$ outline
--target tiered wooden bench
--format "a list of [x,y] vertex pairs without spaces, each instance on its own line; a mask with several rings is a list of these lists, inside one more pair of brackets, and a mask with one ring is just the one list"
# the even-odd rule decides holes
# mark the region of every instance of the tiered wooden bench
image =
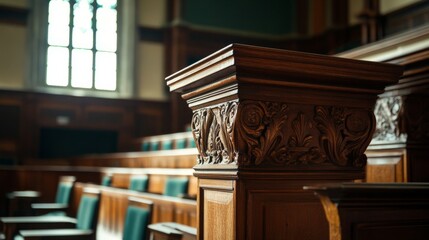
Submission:
[[153,201],[153,214],[152,223],[167,222],[175,222],[192,227],[196,227],[197,217],[196,211],[197,207],[195,200],[183,199],[176,197],[165,196],[157,194],[133,191],[125,189],[121,189],[97,185],[81,183],[76,183],[72,203],[75,209],[77,208],[82,191],[85,187],[98,188],[101,192],[101,199],[97,229],[97,239],[120,239],[124,225],[125,214],[128,202],[128,197],[135,197],[147,199]]

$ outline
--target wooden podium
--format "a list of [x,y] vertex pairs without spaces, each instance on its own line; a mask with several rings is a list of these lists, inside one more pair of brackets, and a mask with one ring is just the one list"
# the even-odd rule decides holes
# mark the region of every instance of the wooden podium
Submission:
[[312,192],[304,191],[302,186],[325,183],[350,182],[363,179],[366,160],[365,152],[376,126],[373,110],[377,95],[383,92],[385,86],[396,83],[403,70],[398,66],[281,50],[233,44],[166,78],[170,90],[181,94],[193,111],[191,126],[199,153],[194,175],[198,178],[198,239],[329,239],[329,228],[321,204]]

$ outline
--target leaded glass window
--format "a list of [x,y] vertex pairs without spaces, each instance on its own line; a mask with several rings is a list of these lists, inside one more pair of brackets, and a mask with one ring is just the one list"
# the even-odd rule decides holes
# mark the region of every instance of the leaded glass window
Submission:
[[117,28],[117,0],[50,0],[48,10],[48,18],[46,72],[46,85],[51,86],[98,90],[117,91],[117,41],[118,37]]

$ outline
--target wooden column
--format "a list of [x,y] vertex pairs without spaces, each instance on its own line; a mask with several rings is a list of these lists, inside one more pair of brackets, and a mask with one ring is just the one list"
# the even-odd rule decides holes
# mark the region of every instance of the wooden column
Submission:
[[382,93],[385,85],[395,83],[402,70],[394,65],[374,63],[296,52],[233,44],[166,78],[170,91],[179,92],[193,111],[192,129],[199,153],[194,175],[199,178],[198,207],[198,239],[328,239],[329,230],[320,201],[311,193],[302,189],[304,185],[350,181],[363,179],[366,160],[364,152],[370,141],[375,127],[373,108],[378,94]]
[[426,26],[371,44],[339,54],[341,57],[397,64],[403,66],[404,72],[398,83],[393,85],[387,86],[384,93],[379,95],[374,111],[377,120],[376,131],[366,152],[368,156],[367,175],[367,182],[429,182],[429,176],[429,110],[429,27]]

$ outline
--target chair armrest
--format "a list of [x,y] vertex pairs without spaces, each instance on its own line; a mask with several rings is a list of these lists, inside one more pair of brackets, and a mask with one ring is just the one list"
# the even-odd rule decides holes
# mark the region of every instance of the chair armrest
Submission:
[[4,232],[6,239],[13,239],[13,237],[19,230],[26,229],[41,229],[64,228],[75,228],[76,224],[76,219],[64,216],[32,216],[30,217],[4,217],[0,218],[0,221],[3,225]]
[[163,225],[174,229],[179,231],[185,234],[187,234],[196,238],[197,233],[197,229],[196,228],[181,224],[174,222],[164,222]]
[[68,204],[50,203],[33,203],[31,206],[34,211],[35,211],[36,215],[41,215],[46,214],[52,212],[59,211],[66,212],[68,209]]
[[179,194],[178,197],[185,199],[196,200],[197,196],[193,194],[194,195],[188,194]]
[[36,191],[14,191],[6,194],[6,196],[8,203],[8,215],[11,216],[26,216],[35,214],[33,213],[31,208],[31,204],[36,202],[39,201],[40,196],[41,196],[40,192]]
[[39,209],[56,210],[66,210],[68,208],[68,204],[52,203],[34,203],[31,205],[33,209]]
[[178,240],[182,239],[183,233],[173,228],[166,226],[162,223],[157,223],[153,224],[147,225],[150,232],[150,239],[157,240],[157,239],[174,240]]
[[19,231],[19,234],[26,240],[31,240],[54,239],[68,239],[87,240],[91,240],[95,239],[95,235],[93,231],[92,230],[70,229],[50,229],[48,230],[23,230]]

